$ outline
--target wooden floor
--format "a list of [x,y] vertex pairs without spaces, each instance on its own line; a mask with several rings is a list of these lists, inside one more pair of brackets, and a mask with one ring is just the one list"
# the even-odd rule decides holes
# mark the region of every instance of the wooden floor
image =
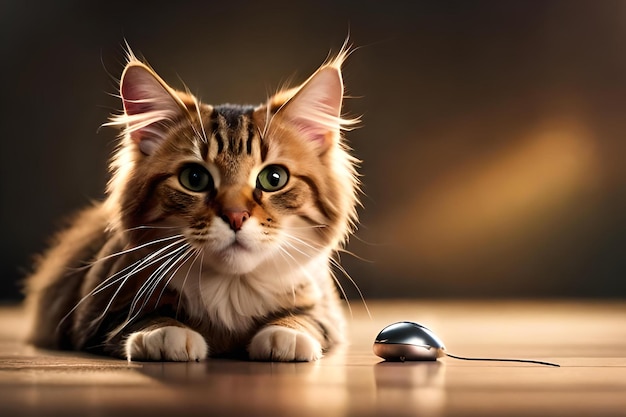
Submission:
[[[626,416],[626,302],[453,302],[370,302],[371,320],[361,306],[353,306],[353,316],[349,319],[351,345],[315,363],[262,363],[214,360],[198,363],[133,363],[81,354],[38,351],[18,341],[26,325],[21,309],[13,307],[0,307],[0,416],[137,416],[141,415],[300,416]],[[449,352],[457,355],[529,358],[557,362],[560,368],[514,363],[470,362],[446,358],[430,363],[385,363],[372,354],[371,345],[376,335],[385,325],[402,320],[418,321],[431,328],[444,341]]]

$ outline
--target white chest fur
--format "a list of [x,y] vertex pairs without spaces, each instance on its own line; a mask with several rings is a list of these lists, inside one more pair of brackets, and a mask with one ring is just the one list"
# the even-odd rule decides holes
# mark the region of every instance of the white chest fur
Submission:
[[[268,262],[248,274],[234,275],[205,270],[199,271],[196,279],[189,279],[180,290],[185,298],[187,311],[192,317],[209,319],[220,323],[232,331],[248,329],[255,319],[282,309],[287,309],[303,305],[310,305],[323,296],[322,283],[329,278],[328,256],[325,254],[311,259],[307,262],[294,267]],[[180,284],[181,280],[175,280]]]

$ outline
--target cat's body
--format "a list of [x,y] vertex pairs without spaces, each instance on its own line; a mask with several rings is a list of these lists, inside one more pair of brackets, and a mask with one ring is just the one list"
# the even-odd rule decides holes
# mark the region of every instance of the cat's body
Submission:
[[30,341],[41,347],[86,350],[134,360],[197,360],[216,355],[247,354],[254,360],[314,360],[342,340],[344,322],[331,268],[335,251],[340,248],[354,225],[357,187],[354,159],[347,153],[339,131],[351,122],[340,117],[343,89],[340,66],[347,53],[343,50],[336,59],[325,64],[299,88],[279,93],[258,107],[226,105],[215,107],[201,103],[191,95],[173,90],[150,69],[131,55],[119,86],[125,110],[109,124],[123,127],[120,145],[113,159],[107,199],[81,212],[42,258],[36,271],[27,282],[27,302],[34,315]]

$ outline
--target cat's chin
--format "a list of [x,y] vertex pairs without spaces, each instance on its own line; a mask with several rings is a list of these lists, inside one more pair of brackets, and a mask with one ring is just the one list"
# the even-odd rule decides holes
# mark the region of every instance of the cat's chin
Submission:
[[263,261],[265,257],[245,246],[236,242],[231,245],[209,255],[204,257],[203,264],[212,269],[220,273],[225,274],[239,275],[249,273],[255,270]]

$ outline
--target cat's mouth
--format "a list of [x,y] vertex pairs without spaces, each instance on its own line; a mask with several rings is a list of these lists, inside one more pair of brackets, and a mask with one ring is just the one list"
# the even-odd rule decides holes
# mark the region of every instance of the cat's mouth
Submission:
[[223,247],[222,251],[225,252],[237,254],[238,253],[248,253],[252,251],[252,249],[248,243],[244,242],[241,236],[235,234],[229,243]]
[[226,273],[233,274],[242,274],[250,272],[258,265],[262,258],[259,255],[250,244],[237,239],[233,239],[219,249],[215,248],[212,250],[213,254],[211,258],[215,261],[211,262],[208,258],[211,267]]
[[245,251],[250,251],[250,248],[238,240],[236,238],[235,240],[231,245],[227,247],[227,249],[231,250],[240,251],[238,250]]

